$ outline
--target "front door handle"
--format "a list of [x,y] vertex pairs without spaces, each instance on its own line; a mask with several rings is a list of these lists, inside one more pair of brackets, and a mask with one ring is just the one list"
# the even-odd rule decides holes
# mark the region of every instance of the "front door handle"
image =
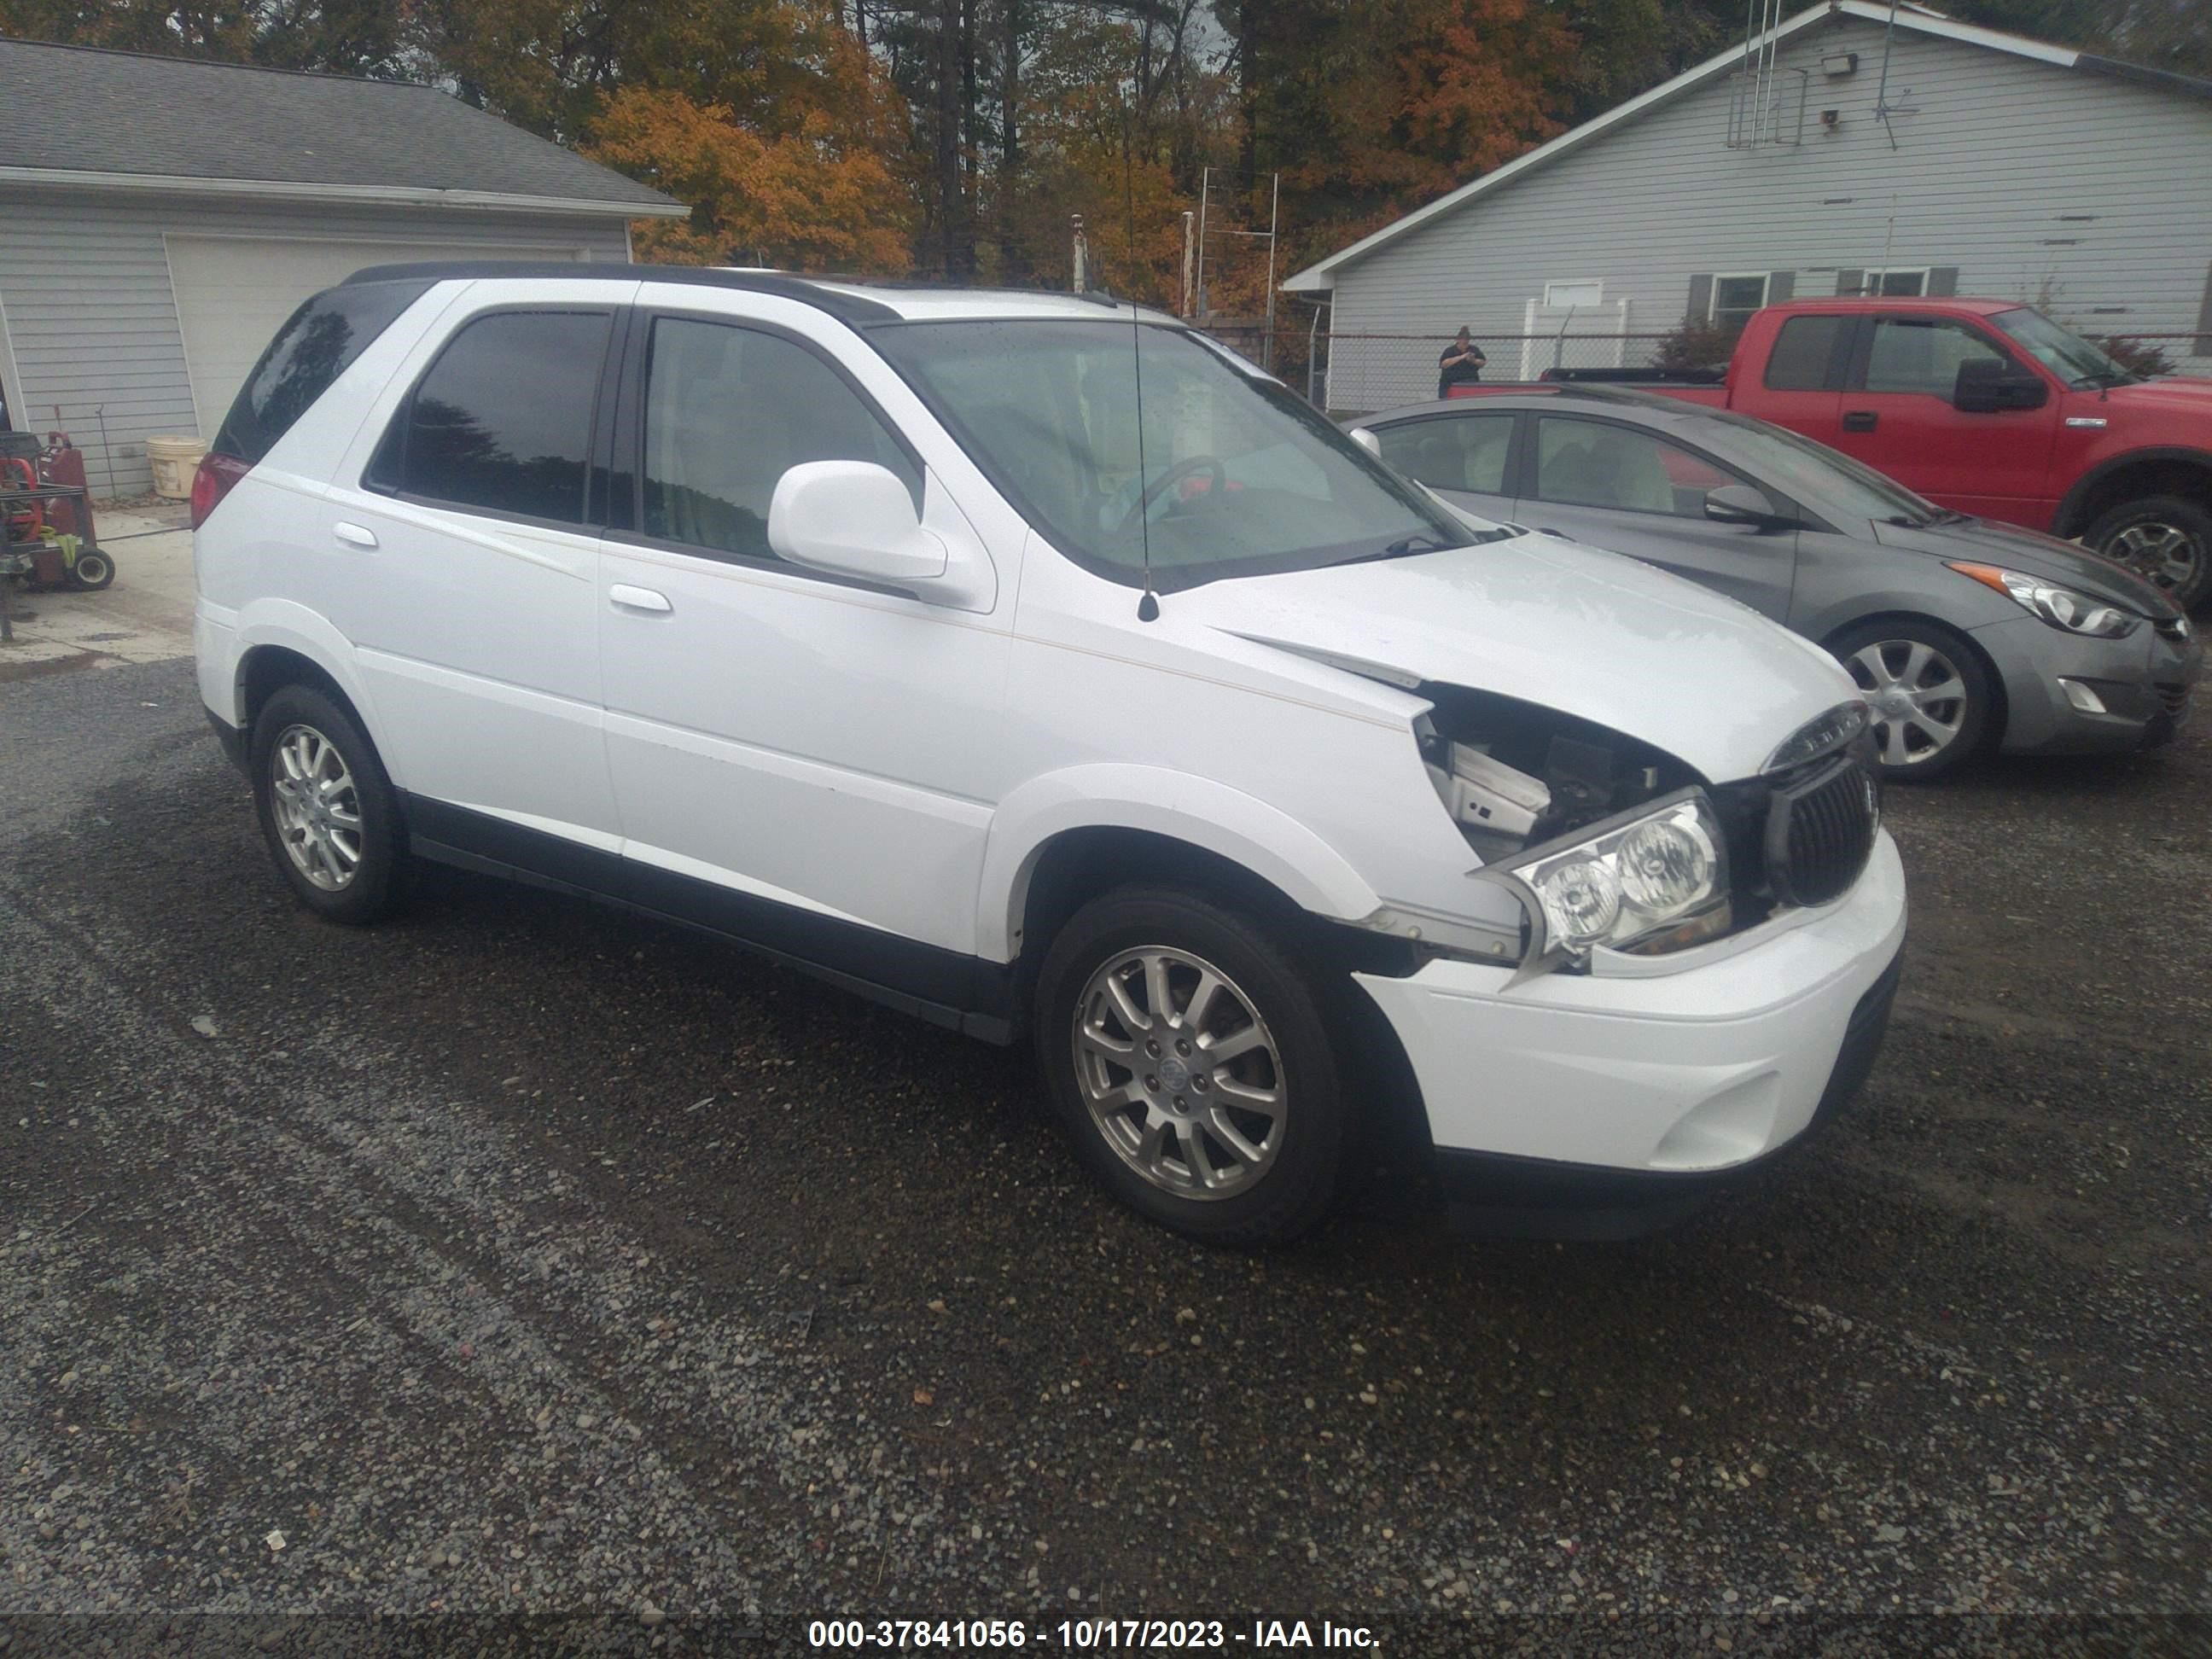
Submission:
[[1850,432],[1870,432],[1875,430],[1878,423],[1878,413],[1869,410],[1845,411],[1841,419],[1842,430]]
[[337,539],[351,546],[369,550],[378,548],[379,541],[374,532],[363,526],[349,521],[339,521],[333,525],[333,534]]
[[615,605],[639,611],[653,613],[669,613],[672,609],[670,600],[659,592],[626,584],[611,584],[608,591],[611,600]]

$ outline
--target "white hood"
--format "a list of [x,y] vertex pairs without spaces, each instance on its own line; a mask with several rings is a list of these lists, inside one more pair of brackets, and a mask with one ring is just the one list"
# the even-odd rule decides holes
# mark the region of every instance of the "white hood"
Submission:
[[1827,653],[1736,602],[1638,561],[1536,533],[1443,552],[1210,584],[1172,596],[1177,611],[1250,641],[1385,668],[1406,678],[1490,691],[1579,716],[1632,736],[1682,759],[1714,782],[1754,775],[1784,739],[1819,714],[1859,694],[1846,673]]

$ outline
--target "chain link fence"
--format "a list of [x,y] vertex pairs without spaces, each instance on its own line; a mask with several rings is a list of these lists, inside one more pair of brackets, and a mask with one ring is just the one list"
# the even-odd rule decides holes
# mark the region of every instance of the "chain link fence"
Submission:
[[[1433,398],[1437,393],[1440,357],[1452,343],[1451,337],[1424,333],[1343,333],[1309,332],[1231,322],[1211,324],[1206,330],[1216,339],[1273,373],[1333,415],[1347,416]],[[1658,365],[1668,333],[1593,333],[1587,331],[1538,334],[1483,333],[1474,337],[1487,359],[1483,378],[1495,381],[1534,380],[1553,368],[1653,368]]]
[[[1439,359],[1452,341],[1433,334],[1303,332],[1231,323],[1209,326],[1212,337],[1271,371],[1335,418],[1349,418],[1404,404],[1431,400],[1438,395]],[[1597,334],[1587,331],[1476,334],[1474,340],[1487,358],[1482,378],[1491,382],[1539,380],[1553,369],[1658,369],[1675,331]],[[2166,332],[2095,337],[2126,366],[2150,374],[2198,371],[2208,343],[2205,336]]]

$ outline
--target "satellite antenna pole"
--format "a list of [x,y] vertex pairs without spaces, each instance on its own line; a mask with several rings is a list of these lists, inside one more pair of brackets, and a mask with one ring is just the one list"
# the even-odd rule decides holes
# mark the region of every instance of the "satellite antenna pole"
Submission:
[[1268,264],[1265,325],[1263,335],[1261,368],[1272,373],[1272,353],[1276,308],[1275,272],[1279,212],[1279,171],[1273,174],[1270,229],[1268,234]]
[[1201,204],[1198,217],[1197,234],[1197,278],[1195,292],[1195,314],[1202,322],[1206,312],[1205,276],[1205,244],[1210,185],[1210,167],[1201,168]]
[[1891,51],[1899,0],[1893,0],[1885,29],[1881,69],[1878,86],[1875,112],[1893,151],[1899,148],[1897,138],[1890,121],[1891,107],[1887,101],[1887,85],[1891,63]]

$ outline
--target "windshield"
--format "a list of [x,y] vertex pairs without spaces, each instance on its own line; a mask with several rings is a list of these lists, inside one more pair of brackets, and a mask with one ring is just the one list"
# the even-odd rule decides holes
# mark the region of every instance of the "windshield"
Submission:
[[1469,544],[1480,536],[1379,464],[1279,383],[1260,377],[1188,330],[1084,319],[921,322],[873,329],[871,339],[955,433],[988,476],[1062,550],[1103,575],[1134,585],[1149,562],[1153,585],[1164,591],[1218,579]]
[[1715,417],[1730,428],[1729,445],[1719,452],[1727,459],[1739,459],[1748,471],[1770,477],[1776,485],[1800,499],[1838,508],[1875,521],[1927,525],[1955,517],[1853,458],[1783,428],[1733,414],[1717,413]]
[[2037,360],[2045,368],[2073,388],[2129,384],[2138,378],[2098,346],[2078,337],[2033,309],[2024,307],[1996,313],[1989,319]]

